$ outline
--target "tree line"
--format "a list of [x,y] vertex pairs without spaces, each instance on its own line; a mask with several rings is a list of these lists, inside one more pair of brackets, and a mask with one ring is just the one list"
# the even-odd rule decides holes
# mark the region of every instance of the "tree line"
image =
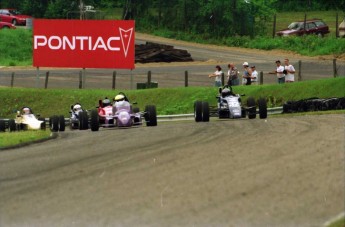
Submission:
[[158,29],[164,29],[175,32],[183,32],[199,34],[203,34],[217,38],[233,36],[253,36],[266,34],[267,23],[271,22],[273,14],[281,12],[327,10],[345,10],[345,0],[168,0],[72,0],[68,1],[64,0],[0,0],[0,8],[16,8],[26,14],[34,16],[36,18],[58,18],[63,19],[67,18],[69,12],[76,12],[80,11],[80,4],[93,6],[97,9],[105,9],[120,8],[122,11],[121,19],[136,19],[136,26],[138,30],[143,29],[149,30]]

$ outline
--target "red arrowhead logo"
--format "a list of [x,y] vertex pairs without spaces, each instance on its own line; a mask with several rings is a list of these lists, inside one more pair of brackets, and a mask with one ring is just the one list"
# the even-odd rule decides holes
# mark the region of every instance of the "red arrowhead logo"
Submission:
[[119,28],[120,36],[121,36],[121,40],[125,56],[126,57],[127,57],[127,53],[128,53],[129,46],[131,39],[133,31],[133,28],[126,30],[125,30],[121,28]]

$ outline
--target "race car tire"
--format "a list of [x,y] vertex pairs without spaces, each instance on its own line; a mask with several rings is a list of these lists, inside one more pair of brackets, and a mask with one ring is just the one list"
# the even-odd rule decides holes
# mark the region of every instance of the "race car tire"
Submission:
[[49,118],[49,122],[50,130],[53,132],[57,132],[59,129],[59,120],[58,116],[54,116],[56,115],[52,116]]
[[5,122],[4,120],[0,120],[0,132],[5,132],[6,127]]
[[259,111],[259,118],[262,119],[266,119],[267,117],[267,104],[266,99],[262,98],[261,97],[258,101]]
[[58,116],[59,127],[59,131],[65,131],[65,119],[63,115],[59,115],[61,116]]
[[16,131],[21,131],[22,129],[22,125],[20,124],[16,124]]
[[10,119],[8,122],[8,126],[9,132],[15,132],[17,128],[17,126],[14,119]]
[[146,126],[157,126],[157,118],[156,107],[153,105],[147,105],[145,108],[145,116]]
[[41,130],[45,130],[46,129],[46,125],[45,118],[41,118],[42,117],[38,118],[39,121],[43,121],[41,124],[41,128],[40,126]]
[[203,113],[202,115],[203,108],[202,110],[203,102],[201,101],[195,101],[194,104],[194,117],[196,122],[201,122],[203,118],[202,119]]
[[84,120],[83,124],[84,122],[83,126],[85,126],[82,128],[86,130],[89,129],[89,117],[87,112],[83,112],[84,117],[83,120]]
[[88,123],[88,116],[87,112],[80,112],[79,115],[79,129],[82,130],[87,130],[89,128]]
[[91,112],[90,121],[90,125],[91,131],[98,131],[99,129],[99,116],[97,110],[92,110]]
[[83,130],[84,128],[84,124],[83,126],[84,122],[84,116],[83,112],[79,112],[78,117],[78,126],[79,130]]
[[133,109],[133,113],[139,113],[140,111],[141,110],[137,107],[134,107]]
[[249,97],[247,100],[248,114],[248,118],[251,119],[255,119],[256,117],[256,103],[254,98],[253,97]]
[[209,112],[209,106],[208,102],[202,102],[202,121],[205,122],[209,122],[209,117],[210,119]]
[[244,109],[242,109],[241,112],[241,118],[246,118],[247,114],[247,111]]

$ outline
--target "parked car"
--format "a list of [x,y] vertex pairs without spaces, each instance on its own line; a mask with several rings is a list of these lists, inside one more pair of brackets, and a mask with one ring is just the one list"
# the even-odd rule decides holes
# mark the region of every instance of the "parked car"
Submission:
[[299,21],[293,22],[289,25],[287,29],[281,30],[276,33],[279,36],[286,36],[297,35],[297,36],[314,34],[319,36],[321,37],[330,32],[328,26],[325,22],[320,19],[313,19],[309,20],[306,20],[306,24],[304,26],[304,21]]
[[0,21],[0,29],[16,29],[16,28],[13,24],[5,22]]
[[26,25],[26,19],[31,18],[33,18],[30,16],[21,14],[20,12],[15,9],[0,9],[0,20],[3,22],[12,23],[10,24],[17,25]]

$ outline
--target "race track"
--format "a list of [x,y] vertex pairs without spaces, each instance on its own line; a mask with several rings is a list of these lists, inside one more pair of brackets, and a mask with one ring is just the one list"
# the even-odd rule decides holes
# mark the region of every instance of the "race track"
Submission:
[[127,129],[102,129],[98,132],[84,131],[68,131],[61,133],[57,139],[16,149],[0,151],[0,226],[213,226],[322,226],[326,221],[344,211],[344,115],[323,115],[319,116],[279,117],[264,119],[219,120],[213,119],[205,124],[186,121],[160,124],[156,127],[142,127]]

